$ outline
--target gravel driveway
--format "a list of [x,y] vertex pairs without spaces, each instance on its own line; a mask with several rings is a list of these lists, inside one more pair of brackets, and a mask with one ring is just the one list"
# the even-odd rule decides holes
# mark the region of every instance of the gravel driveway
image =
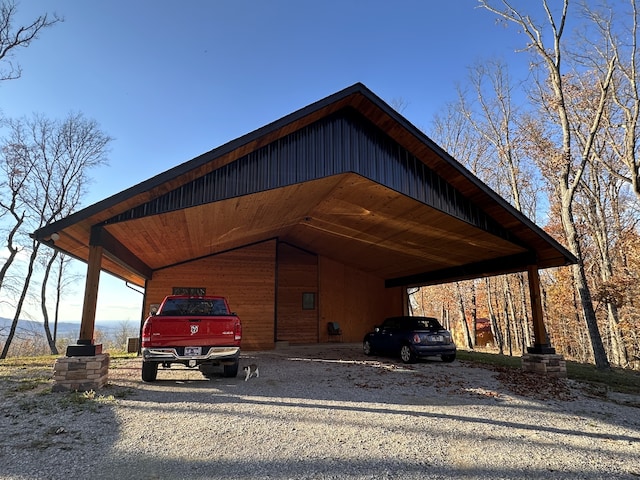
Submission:
[[258,363],[261,376],[245,382],[243,377],[205,379],[198,371],[179,369],[159,370],[157,383],[143,384],[140,380],[140,359],[113,361],[108,387],[93,394],[0,392],[3,406],[0,421],[0,479],[182,479],[622,479],[640,479],[640,411],[638,398],[605,398],[577,383],[543,378],[514,371],[486,368],[459,361],[449,364],[434,360],[406,366],[394,359],[362,356],[359,344],[333,344],[244,353],[240,364]]

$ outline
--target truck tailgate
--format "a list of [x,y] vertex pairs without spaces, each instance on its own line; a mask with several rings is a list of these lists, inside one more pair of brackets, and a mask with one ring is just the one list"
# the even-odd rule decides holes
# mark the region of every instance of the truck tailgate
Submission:
[[167,317],[157,316],[152,319],[152,325],[150,333],[150,341],[153,346],[222,346],[234,344],[234,331],[238,318],[234,316],[196,317]]

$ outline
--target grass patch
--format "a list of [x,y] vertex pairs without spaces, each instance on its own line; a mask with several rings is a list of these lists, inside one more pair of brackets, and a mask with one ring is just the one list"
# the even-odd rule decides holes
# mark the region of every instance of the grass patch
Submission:
[[458,360],[481,364],[491,365],[510,368],[521,368],[521,361],[520,357],[502,355],[495,353],[489,353],[483,352],[462,350],[458,349],[456,355]]
[[594,384],[606,385],[612,391],[628,394],[633,394],[640,395],[640,372],[616,368],[611,368],[607,370],[598,369],[593,365],[567,361],[567,370],[568,378],[578,381]]
[[95,413],[100,408],[106,405],[116,403],[116,398],[112,395],[104,395],[96,393],[94,390],[89,390],[82,392],[76,391],[67,393],[60,402],[62,406],[75,409],[76,411],[80,411],[86,409]]
[[51,383],[52,378],[53,366],[56,356],[44,356],[42,357],[18,357],[6,359],[0,361],[0,382],[5,393],[9,395],[31,392],[40,391]]
[[[615,392],[640,395],[640,372],[617,368],[613,368],[606,370],[597,369],[594,365],[575,362],[567,361],[567,377],[572,380],[598,385],[606,386],[610,390]],[[476,363],[517,369],[521,368],[521,358],[518,356],[510,356],[484,352],[473,351],[457,350],[457,356],[458,360]]]

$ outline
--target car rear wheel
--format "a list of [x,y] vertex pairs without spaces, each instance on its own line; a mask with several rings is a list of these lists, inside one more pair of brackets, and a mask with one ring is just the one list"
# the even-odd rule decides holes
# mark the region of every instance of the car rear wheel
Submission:
[[156,362],[144,362],[143,360],[142,367],[142,380],[145,382],[153,382],[157,379],[158,363]]
[[374,352],[373,348],[370,343],[369,340],[364,340],[363,345],[363,351],[365,355],[369,356],[373,354]]
[[239,369],[239,359],[232,364],[228,365],[223,365],[223,376],[226,377],[236,377]]
[[454,353],[452,354],[445,354],[441,355],[441,358],[443,362],[450,363],[454,361],[456,357],[456,354]]
[[416,359],[415,355],[409,345],[403,345],[401,348],[400,352],[400,356],[403,362],[403,363],[407,364],[410,363],[414,363]]

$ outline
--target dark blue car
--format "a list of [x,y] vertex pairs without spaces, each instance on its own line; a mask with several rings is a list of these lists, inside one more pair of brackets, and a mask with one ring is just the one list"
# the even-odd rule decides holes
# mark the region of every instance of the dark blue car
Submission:
[[382,325],[375,327],[374,331],[366,334],[363,341],[363,350],[366,355],[371,355],[377,353],[395,355],[399,355],[404,363],[414,363],[418,358],[434,356],[440,356],[443,362],[453,362],[456,357],[456,347],[450,332],[443,327],[436,318],[414,316],[388,317]]

